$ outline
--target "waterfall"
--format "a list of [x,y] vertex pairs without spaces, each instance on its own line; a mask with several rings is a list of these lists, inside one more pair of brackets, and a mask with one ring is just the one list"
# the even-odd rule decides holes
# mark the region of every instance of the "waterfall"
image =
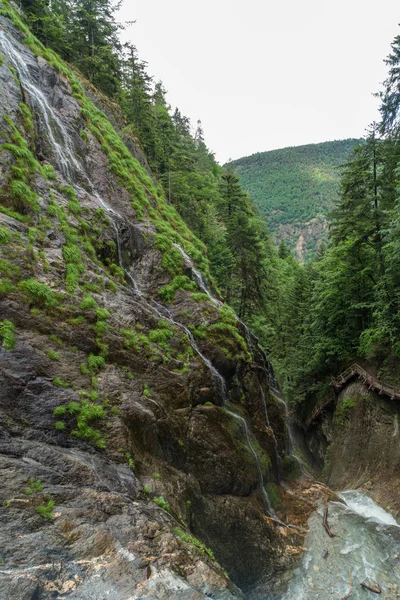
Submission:
[[[96,190],[93,183],[83,170],[81,165],[75,157],[74,144],[60,116],[53,107],[50,101],[39,87],[33,65],[29,67],[26,58],[18,48],[9,40],[4,32],[0,32],[0,46],[9,60],[16,69],[22,89],[27,93],[32,107],[35,109],[37,122],[42,129],[40,134],[48,140],[55,164],[67,181],[74,174],[79,174],[89,189],[85,189],[74,183],[76,190],[81,194],[87,194],[92,197],[99,206],[105,210],[115,234],[117,249],[117,261],[132,289],[149,311],[161,319],[166,319],[185,333],[192,348],[210,373],[217,397],[222,405],[227,401],[227,392],[225,379],[206,356],[202,352],[197,344],[191,331],[183,324],[175,320],[168,309],[154,300],[146,301],[135,279],[124,265],[120,229],[118,225],[119,220],[123,221],[123,217],[108,205]],[[264,483],[259,459],[251,442],[248,425],[242,417],[232,412],[227,411],[238,421],[245,435],[248,447],[255,458],[260,476],[260,486],[266,510],[271,515],[275,515],[264,487]],[[195,268],[190,258],[179,244],[173,244],[180,251],[185,262],[191,268],[194,279],[199,287],[207,296],[214,306],[221,307],[223,303],[211,294],[200,271]],[[250,348],[250,333],[247,327],[238,319],[244,329],[247,341]],[[268,419],[265,405],[265,414]]]
[[310,474],[304,464],[302,460],[297,456],[298,449],[298,445],[296,442],[294,429],[288,405],[286,401],[283,397],[279,391],[272,387],[271,388],[271,392],[278,402],[282,407],[284,412],[287,429],[286,448],[286,454],[297,462],[298,465],[302,474],[310,477]]
[[[60,118],[51,105],[49,101],[35,82],[33,77],[27,65],[26,60],[18,50],[15,43],[11,44],[4,31],[0,31],[0,45],[3,51],[17,71],[21,86],[28,94],[32,105],[38,110],[39,116],[38,121],[43,127],[54,154],[56,164],[65,177],[69,177],[73,169],[81,173],[82,171],[80,164],[76,159],[72,140]],[[56,136],[57,136],[61,143],[57,141]]]
[[251,442],[248,425],[244,418],[237,414],[227,409],[225,409],[227,413],[237,420],[240,424],[242,430],[244,431],[248,446],[255,459],[255,460],[259,474],[260,488],[262,495],[264,504],[264,508],[269,515],[275,519],[277,519],[276,514],[271,504],[268,494],[265,489],[264,480],[261,467],[260,460]]
[[274,447],[274,452],[277,465],[278,473],[278,480],[281,481],[282,479],[282,462],[279,453],[277,440],[273,429],[270,422],[267,409],[267,405],[264,391],[261,383],[259,383],[260,391],[264,408],[265,418],[266,424],[271,433]]
[[180,245],[176,243],[172,244],[180,251],[185,262],[191,269],[195,280],[200,289],[205,293],[213,304],[218,307],[222,307],[222,303],[213,296],[208,289],[203,277],[200,271],[195,268],[191,259],[186,253]]
[[[220,401],[221,405],[223,405],[227,399],[226,381],[223,377],[210,361],[200,350],[191,331],[183,324],[174,320],[169,310],[165,307],[156,303],[158,307],[162,309],[167,315],[170,322],[185,332],[193,349],[197,354],[210,372],[211,376],[217,396]],[[162,318],[165,318],[161,315]]]
[[[260,476],[260,487],[263,497],[265,508],[268,514],[277,519],[264,485],[262,472],[258,456],[254,449],[250,439],[248,426],[244,418],[230,411],[226,411],[232,416],[240,422],[246,437],[247,444],[255,458]],[[191,269],[195,280],[198,285],[213,303],[216,306],[221,307],[222,303],[212,296],[208,289],[200,272],[195,268],[191,259],[185,252],[180,245],[175,243],[174,245],[181,253],[186,263]],[[282,471],[282,465],[278,450],[278,446],[275,434],[269,420],[266,401],[264,392],[260,383],[260,389],[264,410],[266,424],[272,435],[275,455],[278,471],[278,478],[281,479]],[[250,352],[252,345],[251,333],[248,327],[236,316],[238,322],[244,330],[247,344]],[[222,377],[222,383],[219,381],[219,389],[222,390],[221,396],[224,401],[226,397],[225,388],[225,383]],[[218,381],[222,376],[216,371],[213,376]],[[215,370],[210,363],[209,368]]]
[[[150,311],[157,314],[160,318],[165,318],[185,332],[193,349],[200,358],[210,372],[216,391],[221,403],[226,400],[226,385],[223,377],[199,349],[190,330],[182,324],[172,319],[168,310],[163,307],[161,312],[145,300],[134,278],[124,266],[119,229],[116,220],[124,218],[109,206],[96,191],[93,184],[88,177],[84,174],[80,163],[76,160],[72,140],[60,118],[55,111],[46,97],[36,84],[24,58],[15,46],[8,39],[3,31],[0,31],[0,45],[6,55],[17,70],[21,85],[29,95],[33,106],[37,109],[39,118],[38,122],[44,126],[44,131],[53,151],[56,164],[65,177],[69,179],[73,170],[83,175],[90,189],[90,193],[76,185],[78,191],[92,195],[96,200],[99,206],[104,209],[109,217],[115,233],[119,266],[123,269],[126,277],[136,294],[140,297]],[[200,272],[193,268],[194,275],[199,286],[209,297],[214,304],[221,305],[208,291]],[[186,260],[190,260],[183,250],[179,247]],[[58,143],[54,131],[60,141]]]

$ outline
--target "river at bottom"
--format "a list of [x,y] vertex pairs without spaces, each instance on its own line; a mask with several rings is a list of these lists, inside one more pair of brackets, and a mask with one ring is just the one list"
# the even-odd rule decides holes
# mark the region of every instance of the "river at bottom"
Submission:
[[[348,490],[338,495],[346,504],[335,502],[329,502],[328,523],[335,537],[330,538],[322,525],[324,509],[322,508],[311,516],[309,523],[309,532],[306,539],[306,549],[301,566],[294,571],[287,592],[283,595],[282,600],[341,600],[347,597],[351,600],[381,598],[387,600],[400,600],[400,526],[392,516],[376,504],[367,494],[354,490]],[[380,586],[382,593],[378,595],[360,586],[362,582],[376,589]]]

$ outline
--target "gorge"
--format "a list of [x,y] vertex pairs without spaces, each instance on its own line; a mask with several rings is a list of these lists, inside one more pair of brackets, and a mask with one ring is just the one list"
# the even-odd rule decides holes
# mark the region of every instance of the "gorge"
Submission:
[[[32,34],[15,4],[0,0],[0,338],[0,454],[1,498],[0,599],[15,600],[66,598],[81,600],[175,599],[192,600],[344,598],[351,586],[353,598],[363,598],[367,592],[359,584],[381,585],[386,599],[400,598],[399,553],[400,475],[399,404],[370,390],[362,381],[348,381],[332,404],[308,431],[280,391],[271,363],[247,320],[249,301],[242,295],[237,315],[218,292],[206,245],[192,232],[167,196],[119,106]],[[337,537],[326,536],[321,511],[329,501],[329,522]]]

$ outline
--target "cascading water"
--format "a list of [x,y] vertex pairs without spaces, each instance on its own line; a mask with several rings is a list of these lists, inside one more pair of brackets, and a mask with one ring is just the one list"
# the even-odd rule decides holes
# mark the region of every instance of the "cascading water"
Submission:
[[[5,33],[0,31],[0,46],[5,54],[16,69],[22,87],[28,94],[31,102],[38,114],[38,121],[44,128],[44,132],[51,146],[56,164],[65,177],[69,178],[73,171],[78,172],[83,177],[90,190],[89,192],[75,185],[78,191],[83,194],[89,194],[95,198],[99,206],[104,209],[109,217],[114,230],[117,243],[118,262],[135,293],[139,295],[151,312],[155,313],[161,318],[165,318],[185,332],[193,349],[203,362],[210,372],[221,403],[225,402],[226,394],[226,387],[224,379],[211,363],[203,354],[198,347],[189,329],[182,324],[172,319],[168,310],[163,307],[161,312],[145,300],[134,278],[124,266],[118,225],[115,221],[124,218],[108,205],[96,191],[94,185],[84,173],[80,164],[76,159],[72,141],[61,119],[36,83],[34,77],[23,56],[17,49],[15,44],[11,44]],[[200,272],[193,268],[198,285],[208,296],[215,305],[220,304],[208,291]],[[186,260],[190,260],[180,247]]]
[[[244,432],[249,449],[255,458],[260,476],[260,488],[263,496],[264,506],[267,513],[276,519],[276,515],[273,509],[268,495],[265,489],[261,467],[258,455],[255,451],[250,439],[248,426],[244,418],[231,411],[226,411],[232,416],[239,421]],[[192,261],[179,244],[173,244],[181,253],[186,263],[190,268],[198,285],[209,298],[216,307],[221,307],[222,303],[211,295],[201,274],[194,266]],[[266,401],[264,392],[260,383],[260,390],[264,408],[266,424],[272,434],[274,446],[276,461],[278,468],[278,475],[281,479],[281,461],[278,452],[278,446],[275,434],[269,420],[268,415]],[[238,322],[244,330],[247,344],[250,351],[252,347],[251,333],[246,325],[236,316]],[[222,377],[222,387],[223,391],[222,395],[224,401],[226,397],[225,388],[225,383]],[[220,374],[216,371],[216,375],[221,378]],[[209,368],[215,368],[210,364]]]
[[192,347],[202,360],[210,372],[212,377],[217,394],[222,404],[224,404],[227,396],[226,385],[225,379],[223,377],[216,368],[212,365],[211,361],[204,356],[198,347],[194,339],[193,335],[188,328],[184,325],[173,320],[172,321],[173,324],[179,327],[185,332],[191,343]]
[[203,277],[200,271],[195,268],[191,259],[179,244],[175,243],[173,245],[180,251],[185,262],[191,269],[195,280],[199,287],[208,297],[213,304],[218,307],[222,307],[222,303],[213,296],[208,289]]
[[[143,296],[134,278],[125,267],[123,263],[123,257],[118,220],[123,218],[120,214],[110,207],[97,192],[92,182],[84,172],[81,165],[75,158],[75,152],[72,140],[60,117],[52,106],[50,101],[38,86],[35,78],[34,67],[29,68],[26,60],[17,47],[8,40],[3,30],[0,34],[0,46],[16,70],[22,87],[28,95],[32,106],[37,114],[37,121],[43,128],[43,133],[49,142],[55,163],[66,179],[70,179],[73,174],[78,174],[88,187],[89,191],[80,187],[75,183],[75,187],[79,193],[91,195],[100,207],[104,209],[114,230],[117,246],[117,257],[119,265],[123,270],[133,290],[141,299],[149,310],[160,318],[166,319],[185,333],[193,349],[209,371],[218,397],[222,405],[227,401],[227,393],[225,380],[207,357],[200,350],[190,330],[183,324],[175,320],[168,309],[154,301],[148,302]],[[251,442],[247,423],[242,417],[232,412],[228,411],[240,424],[245,434],[247,444],[257,463],[257,467],[260,474],[260,485],[266,510],[270,515],[275,516],[267,493],[264,487],[264,483],[259,459]],[[179,244],[173,244],[178,248],[187,264],[191,267],[194,278],[199,287],[217,308],[223,304],[210,293],[202,275],[194,266],[190,258]],[[250,344],[250,332],[242,322],[248,343]],[[268,428],[270,426],[265,405],[265,411]]]
[[270,422],[267,409],[267,405],[264,391],[262,386],[260,382],[259,386],[260,388],[260,392],[264,408],[265,418],[266,424],[268,428],[271,433],[272,438],[274,447],[274,451],[278,472],[278,478],[280,482],[283,476],[282,471],[282,461],[279,455],[278,445],[276,437],[273,429]]
[[262,494],[264,504],[264,508],[268,514],[272,517],[276,519],[276,514],[271,504],[268,494],[265,489],[264,480],[261,467],[260,460],[251,442],[248,425],[244,418],[237,414],[227,409],[225,409],[227,413],[237,420],[240,424],[241,428],[244,432],[247,442],[249,448],[255,459],[255,460],[259,474],[260,485],[260,489]]
[[382,590],[382,597],[388,600],[397,600],[400,596],[400,527],[392,516],[373,502],[371,498],[362,492],[351,490],[343,492],[340,496],[346,504],[330,502],[328,515],[329,525],[336,537],[329,538],[322,524],[322,510],[312,515],[309,521],[310,530],[306,540],[306,550],[301,566],[295,570],[287,592],[283,596],[283,600],[338,600],[346,598],[358,600],[374,596],[359,584],[364,583],[378,590],[378,585]]
[[285,416],[285,421],[287,429],[286,444],[286,454],[296,461],[302,474],[306,477],[310,477],[310,475],[302,460],[298,457],[299,449],[299,445],[296,440],[297,438],[287,402],[281,393],[277,388],[277,383],[272,365],[265,355],[264,360],[268,369],[269,377],[269,383],[270,391],[282,408]]
[[0,46],[3,51],[16,70],[19,78],[20,84],[27,94],[33,107],[37,109],[39,118],[38,121],[44,128],[48,140],[53,150],[55,162],[64,176],[69,177],[73,168],[81,173],[81,167],[75,156],[72,140],[60,118],[49,101],[36,83],[34,76],[31,72],[23,55],[19,51],[16,43],[11,43],[4,31],[0,31]]

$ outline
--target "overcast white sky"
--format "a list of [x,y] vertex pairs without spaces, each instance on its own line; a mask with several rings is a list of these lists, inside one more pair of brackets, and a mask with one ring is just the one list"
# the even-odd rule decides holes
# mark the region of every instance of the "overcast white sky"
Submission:
[[378,101],[372,96],[386,76],[386,67],[383,61],[395,36],[400,34],[400,0],[246,0],[125,0],[119,18],[137,22],[123,35],[137,46],[140,57],[149,63],[149,73],[162,80],[168,92],[168,100],[172,107],[177,106],[195,125],[198,118],[202,120],[206,142],[221,163],[260,151],[310,143],[362,136],[367,125],[377,118]]

